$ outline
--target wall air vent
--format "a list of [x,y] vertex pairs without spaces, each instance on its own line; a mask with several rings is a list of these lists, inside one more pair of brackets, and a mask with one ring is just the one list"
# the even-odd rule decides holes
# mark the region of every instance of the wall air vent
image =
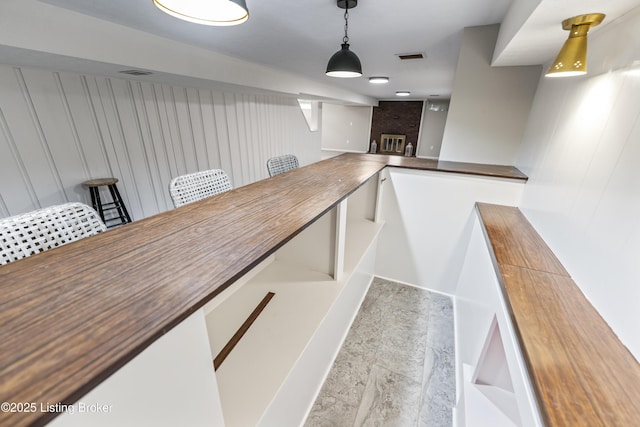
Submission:
[[396,54],[397,57],[401,60],[408,60],[423,59],[427,56],[426,55],[422,53],[409,53],[405,54]]
[[153,74],[152,72],[148,71],[132,69],[131,70],[127,70],[119,71],[119,73],[131,75],[136,76],[144,76]]

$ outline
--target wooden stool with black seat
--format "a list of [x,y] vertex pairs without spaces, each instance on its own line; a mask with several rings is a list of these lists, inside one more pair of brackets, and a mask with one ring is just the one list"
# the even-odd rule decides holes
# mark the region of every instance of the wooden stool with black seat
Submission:
[[[93,207],[98,213],[105,224],[110,228],[131,222],[131,219],[116,185],[118,178],[99,178],[83,182],[83,185],[89,188]],[[107,186],[112,198],[112,202],[103,203],[100,197],[99,190],[100,186]],[[105,211],[116,210],[118,215],[109,218],[105,218]]]

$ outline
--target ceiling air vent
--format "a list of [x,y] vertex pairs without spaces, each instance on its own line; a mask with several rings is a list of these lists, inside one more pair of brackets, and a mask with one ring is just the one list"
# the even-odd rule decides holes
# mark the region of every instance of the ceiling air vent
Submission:
[[133,70],[127,70],[119,71],[119,73],[131,75],[136,76],[144,76],[153,74],[152,72],[148,71],[132,69]]
[[396,54],[397,57],[401,60],[408,60],[423,59],[427,56],[422,53],[409,53],[405,54]]

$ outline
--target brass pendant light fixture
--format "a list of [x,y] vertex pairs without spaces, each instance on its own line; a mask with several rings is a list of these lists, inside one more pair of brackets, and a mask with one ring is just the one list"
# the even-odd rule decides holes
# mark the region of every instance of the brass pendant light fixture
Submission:
[[562,21],[562,29],[570,31],[569,37],[561,49],[557,57],[546,74],[546,77],[567,77],[587,74],[587,34],[590,28],[599,24],[604,20],[605,15],[601,13],[594,13],[576,16]]
[[170,15],[183,20],[204,25],[217,26],[231,26],[240,24],[248,20],[249,15],[245,0],[153,0],[154,4],[161,10]]
[[345,22],[345,32],[341,49],[332,56],[329,60],[326,71],[327,76],[345,78],[362,77],[362,69],[360,61],[356,54],[349,49],[348,26],[348,10],[357,6],[357,0],[337,0],[338,7],[345,10],[344,16]]

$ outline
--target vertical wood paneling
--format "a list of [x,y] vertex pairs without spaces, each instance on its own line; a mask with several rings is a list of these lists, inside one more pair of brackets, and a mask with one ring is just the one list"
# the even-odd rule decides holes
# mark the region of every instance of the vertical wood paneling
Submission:
[[139,157],[136,152],[138,141],[138,135],[133,131],[130,123],[132,112],[128,103],[131,99],[126,97],[127,93],[124,88],[124,81],[108,79],[99,79],[99,85],[104,102],[105,110],[107,114],[112,140],[113,155],[111,160],[112,164],[117,165],[117,177],[122,180],[119,187],[126,204],[134,218],[141,216],[142,206],[141,195],[138,191],[136,178],[133,165],[135,161],[138,168],[143,168],[143,164],[138,164]]
[[269,157],[289,153],[297,154],[302,164],[320,160],[319,139],[308,131],[295,99],[278,96],[221,92],[214,89],[198,89],[62,72],[0,66],[0,212],[0,216],[13,215],[41,207],[72,201],[90,202],[88,191],[80,184],[87,179],[113,176],[119,179],[118,186],[134,220],[173,208],[168,191],[169,181],[177,175],[218,167],[228,172],[235,188],[268,177],[266,162]]
[[[261,96],[257,96],[255,108],[256,112],[256,120],[258,123],[258,127],[262,130],[259,134],[257,140],[260,147],[260,151],[263,158],[268,160],[269,156],[269,149],[267,146],[266,142],[268,139],[266,121],[266,113],[263,100]],[[266,167],[266,163],[264,166]]]
[[178,165],[181,158],[176,151],[176,146],[173,139],[172,128],[169,124],[172,123],[169,119],[169,110],[167,107],[168,103],[165,98],[165,88],[161,85],[152,85],[152,91],[151,96],[147,98],[147,102],[155,106],[158,116],[157,118],[159,123],[157,137],[161,137],[164,143],[166,152],[169,170],[169,176],[176,176],[181,174],[185,168],[180,168]]
[[174,106],[176,113],[176,119],[177,129],[179,133],[179,139],[182,146],[186,171],[191,171],[199,169],[196,159],[196,153],[193,135],[190,111],[185,88],[178,88],[174,87],[172,90]]
[[58,90],[58,94],[62,102],[66,119],[68,123],[70,132],[72,136],[73,141],[82,169],[84,177],[88,179],[90,175],[85,153],[83,148],[81,142],[78,130],[71,112],[70,104],[63,86],[62,80],[60,74],[57,72],[53,74]]
[[130,89],[136,114],[135,118],[139,129],[146,166],[149,175],[151,191],[149,193],[153,196],[154,204],[154,213],[164,209],[165,204],[164,189],[160,188],[162,181],[162,177],[158,168],[159,163],[153,143],[149,121],[149,117],[144,100],[140,83],[136,83],[130,82]]
[[170,197],[167,191],[168,188],[167,183],[171,180],[172,172],[176,171],[174,156],[169,156],[168,152],[172,152],[172,147],[169,151],[167,147],[168,142],[165,136],[162,119],[154,85],[143,83],[139,83],[140,93],[141,97],[139,111],[144,112],[144,119],[148,127],[148,150],[153,153],[155,161],[154,187],[157,194],[158,204],[158,209],[162,211],[173,207]]
[[229,142],[231,162],[231,169],[227,172],[232,175],[233,182],[236,184],[243,181],[241,156],[239,148],[240,142],[240,138],[238,132],[236,108],[235,98],[234,94],[224,93],[224,99],[226,110],[227,127],[228,131]]
[[244,114],[244,96],[240,94],[235,96],[235,106],[238,135],[238,143],[240,164],[243,182],[251,182],[250,166],[249,152],[248,146],[249,142],[247,138],[246,128],[244,124],[246,121]]
[[89,83],[86,76],[79,76],[68,73],[63,73],[62,79],[67,97],[70,103],[71,114],[76,124],[79,134],[80,141],[84,148],[87,163],[91,178],[96,177],[107,177],[111,175],[111,169],[105,148],[105,140],[100,128],[99,122],[95,107],[90,95]]
[[176,174],[179,175],[185,174],[188,169],[186,161],[184,144],[182,143],[181,134],[179,126],[178,115],[174,93],[171,87],[162,84],[162,93],[166,115],[166,121],[168,128],[168,140],[172,148],[176,161]]
[[207,162],[207,169],[219,168],[221,163],[220,158],[220,154],[214,109],[212,92],[208,90],[201,90],[199,92],[199,98],[201,103],[203,128],[204,137],[206,142]]
[[9,216],[13,214],[8,206],[14,206],[19,211],[20,208],[27,210],[32,209],[38,205],[37,195],[29,177],[28,173],[18,150],[13,136],[1,108],[0,109],[0,129],[3,131],[0,134],[0,157],[3,161],[3,167],[0,167],[0,198],[2,199],[4,216]]
[[117,166],[116,157],[113,148],[112,133],[108,125],[107,116],[104,103],[100,93],[97,79],[94,77],[87,77],[85,80],[88,93],[88,97],[90,101],[95,119],[95,124],[100,135],[100,149],[105,160],[107,167],[106,174],[110,176],[120,176],[117,172],[118,164]]
[[28,89],[34,113],[42,133],[43,150],[48,156],[51,170],[60,188],[60,195],[66,200],[86,202],[88,200],[82,188],[77,184],[90,178],[89,169],[75,122],[71,114],[70,104],[59,73],[52,73],[40,70],[22,70],[24,84]]
[[224,95],[223,93],[214,92],[213,95],[214,114],[216,125],[220,163],[219,168],[225,170],[231,178],[233,187],[237,187],[240,184],[234,180],[232,172],[230,141]]
[[123,134],[123,139],[132,173],[134,177],[133,182],[124,182],[123,186],[128,186],[129,197],[134,198],[139,205],[140,212],[135,212],[135,207],[133,207],[135,217],[143,217],[158,212],[157,200],[153,191],[152,164],[154,160],[145,149],[143,137],[143,131],[135,105],[131,83],[124,80],[110,79],[113,87],[117,87],[118,93],[117,100],[119,120]]
[[255,112],[255,97],[247,95],[246,99],[244,103],[246,120],[244,121],[247,128],[247,138],[250,147],[249,154],[251,158],[252,171],[251,180],[254,181],[261,179],[266,175],[262,173],[262,168],[259,160],[262,159],[261,148],[258,142],[257,131],[257,126]]
[[0,192],[0,215],[6,216],[10,216],[10,214],[2,196]]
[[248,114],[248,96],[243,94],[244,95],[239,95],[240,101],[238,115],[242,118],[238,121],[241,128],[241,133],[243,136],[242,154],[245,161],[245,166],[244,170],[245,174],[245,179],[250,182],[255,180],[255,174],[253,154],[253,150],[251,150],[251,131],[248,122],[249,119]]
[[[35,189],[39,194],[38,201],[39,207],[44,206],[59,198],[64,196],[62,183],[58,174],[42,128],[41,122],[38,117],[33,102],[32,97],[27,88],[22,71],[16,68],[14,72],[16,83],[16,88],[20,93],[22,100],[15,99],[16,104],[20,107],[19,112],[23,126],[19,127],[21,131],[29,132],[30,141],[25,145],[21,139],[16,140],[18,149],[21,153],[23,160],[30,159],[24,163]],[[21,136],[21,132],[15,136]]]
[[187,103],[191,125],[191,129],[194,145],[195,158],[198,170],[202,170],[209,169],[208,165],[206,147],[206,140],[204,136],[204,132],[202,120],[202,110],[198,90],[190,88],[186,90]]
[[[77,150],[79,164],[70,163],[66,173],[74,173],[73,178],[64,184],[70,186],[75,193],[74,200],[90,203],[90,198],[81,182],[90,179],[94,176],[108,176],[108,167],[102,146],[102,140],[97,129],[96,120],[88,96],[85,79],[66,73],[54,73],[59,95],[63,102],[65,114],[70,131],[73,137],[73,143]],[[59,145],[64,154],[68,145],[68,141],[60,141]]]
[[[530,177],[520,207],[548,244],[554,251],[585,294],[636,358],[640,359],[640,336],[637,332],[640,316],[637,308],[640,301],[640,272],[637,267],[640,250],[640,171],[638,164],[640,150],[640,76],[627,70],[610,70],[608,65],[605,73],[591,73],[583,79],[541,80],[523,142],[518,165]],[[633,66],[627,52],[640,49],[640,39],[636,30],[639,13],[626,16],[590,41],[590,64],[627,64]],[[626,40],[626,51],[610,49],[622,37]]]
[[267,98],[269,103],[267,104],[268,118],[268,133],[270,142],[269,147],[270,147],[269,156],[270,157],[277,151],[277,147],[278,141],[276,137],[276,118],[275,107],[272,97],[268,96]]

